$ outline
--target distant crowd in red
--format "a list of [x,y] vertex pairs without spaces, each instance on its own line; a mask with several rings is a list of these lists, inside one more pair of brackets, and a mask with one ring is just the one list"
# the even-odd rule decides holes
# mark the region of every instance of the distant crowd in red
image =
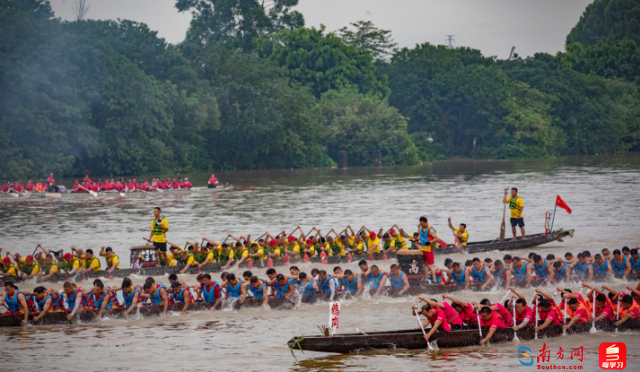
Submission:
[[[105,179],[104,182],[100,179],[95,183],[87,174],[82,181],[76,180],[70,192],[76,193],[101,192],[129,192],[186,189],[191,189],[192,185],[188,178],[168,178],[164,181],[159,178],[145,179],[142,183],[138,183],[136,179],[130,179],[126,180],[122,177],[118,182],[114,179]],[[19,193],[36,191],[37,192],[66,192],[66,188],[61,185],[56,185],[52,172],[46,182],[40,181],[36,184],[30,179],[25,186],[19,180],[12,184],[6,180],[0,188],[0,192],[9,193],[15,192]],[[218,186],[218,180],[213,173],[208,181],[208,188],[214,188]]]

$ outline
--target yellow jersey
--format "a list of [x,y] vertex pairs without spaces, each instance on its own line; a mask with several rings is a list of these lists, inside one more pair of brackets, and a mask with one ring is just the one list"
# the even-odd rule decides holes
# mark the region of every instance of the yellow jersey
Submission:
[[292,249],[288,249],[290,248],[288,246],[287,249],[288,254],[292,255],[294,259],[295,258],[300,258],[300,246],[296,242]]
[[47,266],[44,262],[41,266],[41,272],[43,275],[47,275],[53,273],[57,273],[61,270],[56,262],[54,262],[49,266]]
[[38,275],[40,272],[40,268],[39,264],[35,261],[33,261],[33,265],[31,266],[27,266],[26,261],[26,257],[22,257],[24,258],[21,258],[21,264],[19,268],[21,272],[22,272],[27,275]]
[[396,242],[401,244],[401,247],[397,250],[407,250],[408,248],[407,244],[404,237],[402,235],[398,234],[397,235],[394,239],[396,240]]
[[101,267],[98,258],[94,256],[90,261],[91,262],[87,262],[86,255],[83,254],[81,260],[80,258],[82,268],[84,269],[93,268],[93,271],[101,271]]
[[511,218],[523,218],[524,216],[522,215],[518,217],[524,205],[523,203],[523,199],[520,197],[518,195],[512,204],[511,200],[512,202],[512,197],[507,197],[506,201],[509,205],[509,209],[511,210]]
[[111,268],[112,264],[113,266],[114,264],[116,269],[120,269],[119,261],[119,257],[117,255],[113,254],[111,257],[111,258],[106,257],[106,253],[105,252],[101,252],[99,255],[105,258],[107,265],[108,268]]
[[364,244],[361,240],[356,246],[355,242],[355,238],[353,237],[351,237],[348,239],[349,245],[356,255],[357,254],[362,254],[364,250]]
[[467,230],[466,232],[466,228],[464,233],[460,234],[460,229],[459,227],[455,227],[455,229],[456,233],[461,235],[463,236],[462,238],[458,237],[459,241],[462,246],[466,246],[467,245],[468,235],[469,237]]
[[263,248],[259,248],[258,251],[253,252],[252,254],[257,254],[259,255],[258,258],[252,257],[253,260],[263,260],[267,259],[265,257],[264,250]]
[[162,225],[157,225],[157,223],[155,219],[152,222],[151,226],[151,230],[153,233],[152,241],[158,243],[166,243],[166,241],[165,232],[159,226],[163,226],[168,229],[168,223],[166,219],[162,219],[161,224]]
[[[376,235],[376,237],[372,239],[368,236],[367,237],[367,242],[368,252],[371,253],[379,253],[381,252],[380,247],[380,240]],[[375,248],[373,247],[376,246]]]
[[14,264],[11,264],[8,268],[4,266],[5,265],[0,266],[1,269],[4,274],[9,274],[10,277],[18,277],[17,270]]

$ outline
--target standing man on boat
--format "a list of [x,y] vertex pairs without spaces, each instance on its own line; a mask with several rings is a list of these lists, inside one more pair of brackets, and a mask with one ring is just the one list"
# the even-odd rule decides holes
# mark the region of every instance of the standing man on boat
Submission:
[[167,256],[167,242],[166,238],[165,233],[169,231],[169,228],[167,220],[161,217],[161,209],[157,207],[153,209],[154,219],[152,222],[150,236],[148,240],[151,241],[155,248],[156,256],[161,255],[164,261],[165,262],[169,262]]
[[512,228],[513,239],[515,242],[517,233],[516,230],[516,226],[520,227],[522,238],[524,241],[525,237],[525,226],[523,216],[524,203],[522,198],[518,196],[518,189],[514,187],[511,190],[511,196],[507,197],[507,190],[505,190],[504,200],[503,202],[509,204],[509,208],[511,211],[511,216],[510,220]]
[[423,252],[423,258],[424,280],[428,280],[428,273],[431,273],[434,283],[437,283],[436,272],[432,267],[434,264],[434,256],[433,249],[438,248],[438,241],[439,239],[435,229],[429,225],[427,217],[421,216],[419,220],[418,228],[419,230],[419,250]]

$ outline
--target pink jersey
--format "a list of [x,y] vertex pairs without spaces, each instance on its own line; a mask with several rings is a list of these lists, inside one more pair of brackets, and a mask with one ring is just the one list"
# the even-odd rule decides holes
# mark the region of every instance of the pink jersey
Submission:
[[429,321],[433,326],[438,319],[441,322],[440,327],[441,328],[448,332],[452,331],[451,330],[450,326],[447,320],[444,310],[443,310],[433,307],[433,308],[436,312],[434,316],[430,318],[428,318]]
[[516,320],[518,324],[516,325],[520,325],[526,319],[528,319],[528,322],[526,326],[534,326],[534,314],[532,310],[527,306],[523,312],[521,313],[517,311],[516,312]]
[[493,328],[506,328],[506,327],[502,318],[498,313],[492,310],[491,319],[487,321],[484,320],[481,313],[480,319],[482,327],[483,326],[487,326]]
[[511,314],[503,305],[499,303],[496,303],[491,306],[498,308],[497,309],[499,310],[497,310],[499,314],[502,318],[504,322],[507,327],[512,327],[513,325],[513,318]]
[[444,301],[440,303],[444,306],[444,307],[443,311],[445,315],[448,322],[449,323],[455,325],[460,325],[464,324],[458,313],[450,304]]

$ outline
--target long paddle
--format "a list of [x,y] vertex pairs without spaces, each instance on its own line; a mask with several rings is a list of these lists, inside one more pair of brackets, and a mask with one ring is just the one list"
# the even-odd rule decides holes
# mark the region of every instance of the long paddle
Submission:
[[3,303],[3,304],[5,307],[9,312],[13,316],[14,316],[21,326],[23,320],[20,319],[17,315],[12,312],[6,304],[7,303]]
[[[431,345],[428,339],[427,340],[426,332],[423,326],[417,311],[413,313],[415,313],[417,320],[426,342],[427,342],[428,348],[431,351],[435,349],[431,346]],[[420,306],[420,303],[419,304]]]
[[593,304],[592,319],[593,317],[592,325],[590,331],[591,334],[596,333],[595,322],[596,314],[595,316],[596,297],[596,292],[594,288],[593,293]]
[[[506,215],[506,203],[503,202],[504,207],[503,208],[503,219],[501,225],[500,233],[499,242],[503,242],[505,241],[506,225],[505,221]],[[504,190],[506,191],[509,189],[508,188]]]
[[[514,327],[518,326],[517,325],[516,310],[516,300],[515,302],[512,298],[513,310]],[[514,330],[514,337],[513,342],[519,343],[519,340],[517,336],[517,331]]]
[[97,193],[91,190],[86,189],[86,188],[81,185],[78,185],[78,186],[91,194],[92,196],[97,197],[98,195]]
[[538,301],[538,297],[536,297],[536,305],[535,309],[536,313],[535,324],[535,339],[538,339],[538,334],[537,330],[539,319],[539,312]]
[[[563,320],[565,327],[567,324],[567,316],[568,312],[567,303],[567,297],[569,297],[565,295],[564,298],[564,309]],[[566,328],[565,330],[563,326],[563,335],[566,335]]]

